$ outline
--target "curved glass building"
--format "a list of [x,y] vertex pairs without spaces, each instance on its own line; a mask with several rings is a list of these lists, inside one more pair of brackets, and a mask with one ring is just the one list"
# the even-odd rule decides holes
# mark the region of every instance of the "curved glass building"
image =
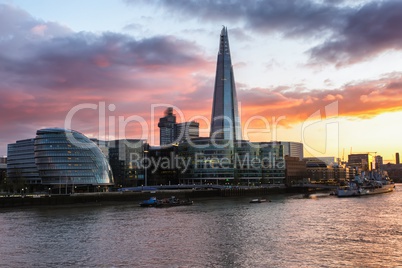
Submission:
[[96,144],[84,135],[76,131],[57,128],[45,128],[37,131],[34,146],[34,152],[35,162],[43,185],[73,185],[77,186],[88,185],[113,185],[114,181],[111,169],[105,156]]

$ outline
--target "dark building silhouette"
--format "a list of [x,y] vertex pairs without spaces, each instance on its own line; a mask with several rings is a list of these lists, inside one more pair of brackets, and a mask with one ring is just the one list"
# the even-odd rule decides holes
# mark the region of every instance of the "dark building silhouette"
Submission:
[[375,157],[375,169],[379,169],[383,164],[383,157],[379,155],[378,155],[376,156]]
[[178,143],[199,137],[199,123],[194,121],[180,123],[176,123],[176,116],[173,112],[173,108],[169,106],[164,113],[164,117],[160,118],[158,125],[160,129],[160,145],[163,146],[170,145],[166,147],[168,147],[174,144],[178,144]]
[[164,117],[160,118],[158,125],[160,129],[160,145],[168,145],[174,143],[175,139],[175,134],[176,116],[173,112],[173,108],[172,107],[168,107],[165,111],[164,113]]
[[396,153],[396,164],[400,164],[400,162],[399,153]]

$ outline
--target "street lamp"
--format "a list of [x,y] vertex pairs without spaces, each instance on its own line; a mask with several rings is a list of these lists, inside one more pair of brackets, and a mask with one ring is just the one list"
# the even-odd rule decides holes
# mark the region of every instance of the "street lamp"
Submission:
[[[178,167],[175,163],[174,170],[174,174],[176,183],[181,184],[181,181],[180,181],[178,173],[179,173],[178,168]],[[173,143],[172,146],[173,144],[173,150],[174,148],[173,154],[174,152],[174,157],[176,158],[178,154],[178,149],[179,143]],[[170,186],[170,182],[169,180],[169,184]]]
[[147,186],[147,166],[149,162],[147,158],[147,164],[145,164],[145,156],[146,158],[148,151],[149,153],[148,149],[148,145],[146,142],[144,145],[144,162],[143,160],[144,168],[144,185]]

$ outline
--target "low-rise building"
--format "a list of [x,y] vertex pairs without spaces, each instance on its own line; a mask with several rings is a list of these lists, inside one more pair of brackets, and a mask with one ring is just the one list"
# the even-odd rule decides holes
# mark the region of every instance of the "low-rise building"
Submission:
[[381,166],[381,170],[387,173],[388,175],[393,181],[398,182],[402,182],[402,164],[393,164],[389,163]]
[[301,183],[306,178],[308,178],[306,165],[306,161],[305,160],[301,160],[297,157],[295,157],[285,156],[286,170],[286,185],[291,185]]

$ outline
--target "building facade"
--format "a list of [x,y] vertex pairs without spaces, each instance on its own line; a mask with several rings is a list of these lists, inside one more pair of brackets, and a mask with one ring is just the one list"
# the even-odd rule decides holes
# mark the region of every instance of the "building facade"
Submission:
[[189,140],[194,139],[199,137],[199,123],[194,121],[189,122],[179,123],[175,124],[175,133],[174,142],[176,143],[180,143]]
[[381,170],[387,173],[388,176],[395,182],[402,182],[402,164],[393,164],[389,163],[381,166]]
[[286,167],[284,151],[284,146],[278,143],[264,142],[259,143],[253,143],[258,145],[260,153],[261,161],[261,176],[262,184],[272,185],[277,184],[284,184],[286,176]]
[[289,186],[303,182],[305,178],[308,178],[306,165],[306,161],[305,160],[301,160],[297,157],[285,156],[286,170],[286,177],[285,184]]
[[57,128],[45,128],[37,131],[36,138],[19,141],[13,144],[8,144],[8,154],[7,173],[10,181],[19,183],[20,180],[33,191],[41,189],[55,193],[71,193],[77,191],[92,191],[101,187],[107,187],[114,184],[113,176],[107,160],[97,145],[90,140],[84,135],[76,131]]
[[140,185],[144,185],[145,181],[145,165],[144,160],[146,152],[146,144],[144,140],[132,139],[123,139],[121,140],[115,140],[109,141],[109,162],[114,175],[115,183],[118,187],[131,187]]
[[185,142],[178,145],[178,156],[183,163],[188,163],[187,167],[180,167],[179,173],[180,183],[191,184],[224,184],[228,182],[234,183],[235,176],[234,161],[235,155],[233,145],[230,141],[224,140],[216,140],[216,142],[211,141],[209,138],[201,138],[190,141],[192,143]]
[[7,173],[8,180],[12,184],[16,186],[11,188],[20,188],[27,185],[38,185],[42,184],[42,180],[39,173],[35,160],[35,138],[30,139],[20,140],[12,144],[8,144]]
[[174,143],[175,141],[175,134],[176,116],[173,112],[173,108],[172,107],[168,107],[165,111],[164,113],[164,117],[160,118],[158,125],[160,129],[160,144],[161,146],[166,145],[170,145]]
[[7,164],[5,163],[0,163],[0,192],[9,192],[9,187],[7,177]]
[[219,139],[215,140],[207,138],[201,138],[190,141],[192,143],[186,142],[178,145],[178,157],[182,163],[190,163],[184,170],[179,168],[178,173],[180,179],[180,183],[191,184],[247,185],[251,186],[268,185],[284,185],[286,176],[286,165],[283,153],[283,145],[277,144],[249,142],[250,141],[238,141],[234,142],[227,140]]
[[297,157],[300,159],[298,160],[302,160],[304,155],[303,150],[303,144],[299,142],[281,141],[275,141],[270,143],[274,144],[278,144],[283,145],[284,156]]
[[[35,162],[43,185],[58,186],[65,185],[67,192],[74,192],[78,187],[82,189],[89,186],[110,186],[114,184],[113,175],[107,160],[97,145],[84,135],[76,131],[57,128],[38,129],[35,141],[34,153],[35,155]],[[71,191],[67,190],[71,186]]]
[[94,138],[89,139],[96,144],[105,156],[107,160],[108,158],[109,160],[109,141],[101,140]]
[[348,166],[354,168],[356,168],[359,174],[362,171],[370,171],[374,168],[373,163],[373,157],[371,154],[367,153],[365,154],[352,154],[348,155]]
[[219,48],[217,59],[217,63],[215,81],[213,101],[211,124],[210,137],[211,139],[242,140],[240,119],[238,109],[237,95],[235,86],[235,82],[231,58],[227,28],[223,27],[220,35]]

